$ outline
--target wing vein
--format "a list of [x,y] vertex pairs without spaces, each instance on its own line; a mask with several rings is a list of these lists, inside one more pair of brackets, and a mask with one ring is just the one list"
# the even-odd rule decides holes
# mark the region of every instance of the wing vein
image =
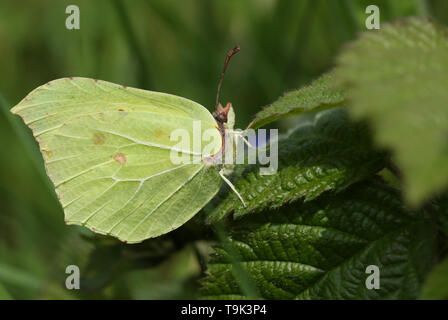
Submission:
[[79,176],[92,170],[102,166],[106,164],[114,162],[112,159],[107,161],[91,167],[76,174],[60,182],[56,185],[54,186],[57,188],[63,184]]
[[190,181],[193,179],[204,166],[205,165],[201,165],[198,170],[193,173],[188,179],[171,193],[164,199],[152,210],[128,233],[128,238],[143,222],[148,218],[162,205],[167,201]]
[[203,154],[195,152],[184,150],[165,145],[148,142],[142,141],[123,134],[108,130],[96,128],[93,128],[96,130],[102,132],[107,133],[121,137],[127,139],[136,143],[139,144],[148,146],[167,150],[171,150],[182,153],[192,155],[200,156]]

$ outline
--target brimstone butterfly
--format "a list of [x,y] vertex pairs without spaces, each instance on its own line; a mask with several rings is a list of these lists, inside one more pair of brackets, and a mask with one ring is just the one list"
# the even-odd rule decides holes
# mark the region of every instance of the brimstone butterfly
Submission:
[[[224,109],[218,102],[223,76],[230,57],[240,50],[237,46],[227,55],[218,88],[216,110],[213,115],[204,107],[188,99],[168,94],[132,88],[103,81],[85,78],[64,78],[52,81],[35,89],[10,111],[22,117],[25,123],[33,132],[43,156],[47,173],[54,185],[65,215],[65,223],[83,225],[98,233],[111,235],[129,243],[135,243],[164,234],[179,227],[191,218],[215,196],[222,184],[221,177],[236,191],[222,173],[222,166],[214,165],[213,158],[223,150],[226,131],[232,129],[234,116],[230,103]],[[211,153],[206,155],[194,152],[193,148],[178,151],[193,157],[200,157],[198,163],[174,164],[170,160],[170,153],[175,143],[169,137],[174,130],[181,128],[192,134],[194,121],[200,121],[202,133],[208,130],[217,138]]]

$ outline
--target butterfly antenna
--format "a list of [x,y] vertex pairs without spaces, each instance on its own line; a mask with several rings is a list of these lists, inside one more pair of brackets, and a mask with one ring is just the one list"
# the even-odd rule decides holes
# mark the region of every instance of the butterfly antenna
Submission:
[[224,75],[231,57],[235,54],[240,51],[240,47],[238,46],[236,46],[227,53],[223,68],[222,72],[218,86],[217,92],[216,101],[215,107],[218,107],[219,102],[219,98],[222,84]]

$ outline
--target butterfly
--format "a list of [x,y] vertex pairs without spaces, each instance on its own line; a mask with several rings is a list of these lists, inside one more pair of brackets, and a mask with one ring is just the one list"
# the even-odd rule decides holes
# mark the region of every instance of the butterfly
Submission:
[[[185,98],[165,93],[142,90],[99,80],[77,77],[57,79],[35,89],[10,111],[20,115],[38,142],[45,164],[46,171],[55,188],[56,193],[63,209],[66,223],[86,226],[94,232],[112,236],[128,243],[135,243],[170,232],[187,222],[214,197],[220,188],[223,180],[230,186],[244,204],[244,200],[224,174],[225,168],[220,161],[226,148],[226,135],[233,132],[234,113],[230,102],[224,108],[218,101],[224,74],[230,59],[240,48],[236,47],[227,54],[217,91],[215,112],[211,113],[202,105]],[[201,136],[206,133],[212,142],[208,144],[209,151],[205,154],[191,145],[178,148],[173,140],[173,132],[180,129],[192,135],[198,132]],[[171,159],[173,152],[194,160],[186,163],[174,163]],[[194,126],[200,124],[200,133]]]

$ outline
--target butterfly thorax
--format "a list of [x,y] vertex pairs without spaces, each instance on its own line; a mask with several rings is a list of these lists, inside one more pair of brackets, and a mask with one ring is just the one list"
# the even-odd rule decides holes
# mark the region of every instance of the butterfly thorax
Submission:
[[216,153],[212,155],[208,156],[203,159],[206,164],[215,166],[220,165],[232,166],[222,157],[226,156],[226,148],[233,147],[233,139],[230,132],[233,131],[235,115],[232,106],[229,101],[224,109],[221,104],[218,104],[214,113],[213,111],[213,116],[217,123],[217,128],[221,134],[222,142],[222,146],[220,150]]

